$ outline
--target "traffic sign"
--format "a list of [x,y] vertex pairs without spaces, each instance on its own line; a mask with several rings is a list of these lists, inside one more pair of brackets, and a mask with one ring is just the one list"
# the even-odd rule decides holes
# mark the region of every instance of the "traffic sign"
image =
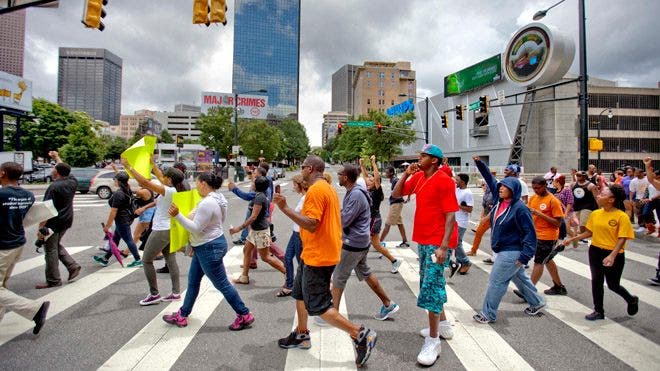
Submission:
[[239,154],[240,150],[240,146],[238,145],[233,145],[232,148],[232,154],[237,155]]
[[479,101],[468,104],[469,105],[468,110],[473,111],[479,110]]
[[346,126],[349,127],[374,127],[374,122],[372,121],[348,121]]

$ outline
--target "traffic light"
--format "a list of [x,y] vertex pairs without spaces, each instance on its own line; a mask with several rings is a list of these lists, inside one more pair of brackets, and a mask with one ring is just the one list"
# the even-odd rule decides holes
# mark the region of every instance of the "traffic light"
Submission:
[[463,119],[463,105],[457,105],[455,106],[456,116],[456,120],[458,120],[462,121]]
[[182,135],[178,135],[177,133],[176,140],[176,146],[179,148],[183,148],[184,146],[184,137]]
[[342,123],[338,123],[337,128],[337,135],[341,135],[342,133],[343,124]]
[[487,114],[489,109],[488,96],[480,96],[479,99],[479,112]]
[[381,123],[377,123],[377,133],[380,134],[382,133],[382,125]]
[[103,7],[105,5],[109,2],[106,0],[85,0],[82,19],[81,21],[86,27],[91,28],[98,29],[99,31],[103,31],[105,27],[101,20],[103,18],[107,15]]
[[210,25],[209,18],[209,11],[208,0],[193,0],[193,24],[205,24],[208,26]]
[[225,26],[227,24],[226,17],[226,13],[227,9],[226,0],[210,0],[210,15],[209,19],[211,23],[221,23]]
[[443,113],[442,117],[441,115],[442,128],[448,128],[448,121],[447,114],[445,113]]

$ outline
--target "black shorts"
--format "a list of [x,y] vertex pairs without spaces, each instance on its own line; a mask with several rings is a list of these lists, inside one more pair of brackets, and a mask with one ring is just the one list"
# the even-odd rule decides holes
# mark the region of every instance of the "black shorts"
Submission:
[[380,233],[382,225],[382,220],[380,216],[376,216],[371,218],[370,227],[370,232],[371,236],[377,235]]
[[319,316],[326,312],[332,305],[332,297],[330,289],[330,283],[335,266],[314,267],[305,265],[304,262],[299,265],[294,279],[294,283],[292,291],[292,298],[304,301],[305,307],[310,316]]
[[539,264],[543,264],[543,262],[553,249],[556,244],[557,240],[537,240],[537,244],[534,259],[534,263]]

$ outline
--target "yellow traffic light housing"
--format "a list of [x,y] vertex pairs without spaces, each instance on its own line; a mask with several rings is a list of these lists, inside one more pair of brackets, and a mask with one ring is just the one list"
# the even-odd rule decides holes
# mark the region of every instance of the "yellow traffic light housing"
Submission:
[[107,15],[103,7],[105,5],[109,2],[106,0],[85,0],[82,19],[81,21],[86,27],[91,28],[98,29],[99,31],[103,31],[105,27],[101,20],[103,18]]
[[596,138],[589,138],[589,151],[595,152],[599,152],[603,150],[604,146],[604,142],[600,139]]
[[193,0],[193,24],[204,24],[209,25],[208,15],[209,11],[208,0]]
[[210,14],[209,21],[212,23],[221,23],[225,26],[227,24],[226,17],[226,13],[227,9],[226,0],[210,0]]
[[443,113],[442,117],[441,115],[442,128],[448,128],[448,118],[446,113]]
[[455,108],[456,116],[456,120],[458,120],[462,121],[463,119],[463,109],[464,111],[463,105],[456,105]]

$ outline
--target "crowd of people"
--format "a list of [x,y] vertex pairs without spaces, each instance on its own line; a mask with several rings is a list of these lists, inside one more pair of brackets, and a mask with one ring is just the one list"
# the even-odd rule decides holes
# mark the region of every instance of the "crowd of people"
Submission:
[[[223,184],[222,174],[202,173],[195,178],[195,187],[202,200],[185,216],[173,200],[176,193],[191,189],[177,165],[162,172],[154,162],[152,168],[158,183],[140,174],[123,158],[124,171],[115,172],[116,189],[109,201],[109,211],[102,227],[116,245],[124,241],[133,260],[126,266],[143,268],[149,293],[138,304],[144,306],[183,299],[180,310],[162,317],[165,322],[180,327],[187,326],[204,275],[222,294],[237,315],[228,329],[236,332],[250,327],[256,318],[233,285],[250,285],[250,269],[256,268],[257,257],[282,274],[283,284],[275,296],[294,298],[297,323],[292,332],[277,341],[280,348],[310,349],[309,315],[317,324],[334,326],[346,332],[353,339],[358,367],[364,366],[376,345],[378,334],[366,325],[352,322],[339,312],[340,300],[352,271],[382,302],[372,318],[385,321],[399,311],[399,306],[369,266],[367,256],[371,246],[391,262],[391,273],[396,274],[402,262],[394,257],[382,241],[396,225],[402,238],[399,248],[410,248],[401,212],[413,195],[416,199],[411,240],[418,244],[420,287],[416,306],[427,312],[428,323],[419,331],[424,340],[416,362],[427,366],[435,363],[441,352],[441,339],[449,340],[455,335],[443,308],[448,301],[445,276],[467,275],[483,235],[489,228],[492,256],[483,262],[493,265],[482,307],[473,318],[477,323],[488,324],[498,320],[498,307],[511,281],[516,285],[515,293],[527,303],[524,314],[537,317],[547,302],[536,286],[546,268],[554,284],[544,295],[568,295],[553,258],[568,246],[578,247],[580,242],[592,238],[588,251],[594,310],[584,318],[592,321],[605,318],[603,301],[605,280],[609,289],[625,299],[629,316],[637,314],[639,299],[619,284],[625,263],[626,241],[635,238],[632,220],[637,219],[638,232],[655,233],[654,211],[658,210],[660,179],[648,157],[644,162],[646,169],[627,169],[608,182],[592,165],[585,171],[572,171],[570,181],[554,167],[545,175],[531,180],[532,193],[520,176],[521,168],[513,163],[506,167],[501,181],[477,155],[472,159],[483,180],[482,210],[471,249],[467,253],[462,245],[474,205],[469,174],[454,174],[440,148],[429,143],[421,149],[417,163],[410,164],[398,178],[392,166],[384,171],[390,183],[389,209],[383,231],[380,205],[385,199],[376,157],[369,157],[370,172],[361,158],[357,165],[344,164],[336,174],[338,184],[346,190],[342,203],[321,158],[309,155],[302,164],[300,174],[293,177],[291,185],[300,198],[293,208],[274,183],[268,164],[263,162],[254,170],[249,193],[230,182],[226,187],[249,205],[244,220],[228,229],[229,235],[242,235],[232,244],[243,245],[242,273],[230,280],[222,262],[229,248],[225,227],[230,204],[220,191]],[[19,164],[10,162],[0,165],[0,320],[7,309],[35,322],[34,333],[39,333],[46,320],[50,302],[24,298],[8,290],[6,284],[27,240],[22,221],[35,200],[34,195],[17,184],[23,170]],[[69,283],[79,275],[81,267],[66,251],[60,240],[73,223],[73,200],[77,182],[55,151],[49,154],[57,163],[43,200],[52,200],[58,215],[38,225],[38,236],[45,251],[46,281],[35,286],[39,289],[63,285],[58,266],[61,261],[69,272]],[[188,256],[192,256],[186,293],[182,299],[177,258],[169,245],[173,219],[189,232]],[[272,221],[275,206],[291,221],[292,229],[285,252],[276,245]],[[172,291],[166,296],[159,291],[157,272],[169,272]],[[92,259],[105,268],[114,252],[110,249]],[[129,173],[141,187],[134,195],[128,184]],[[660,285],[660,257],[655,276],[648,282]],[[153,262],[161,256],[166,265],[157,271]],[[525,269],[533,261],[531,276]],[[139,219],[132,233],[134,219]]]

